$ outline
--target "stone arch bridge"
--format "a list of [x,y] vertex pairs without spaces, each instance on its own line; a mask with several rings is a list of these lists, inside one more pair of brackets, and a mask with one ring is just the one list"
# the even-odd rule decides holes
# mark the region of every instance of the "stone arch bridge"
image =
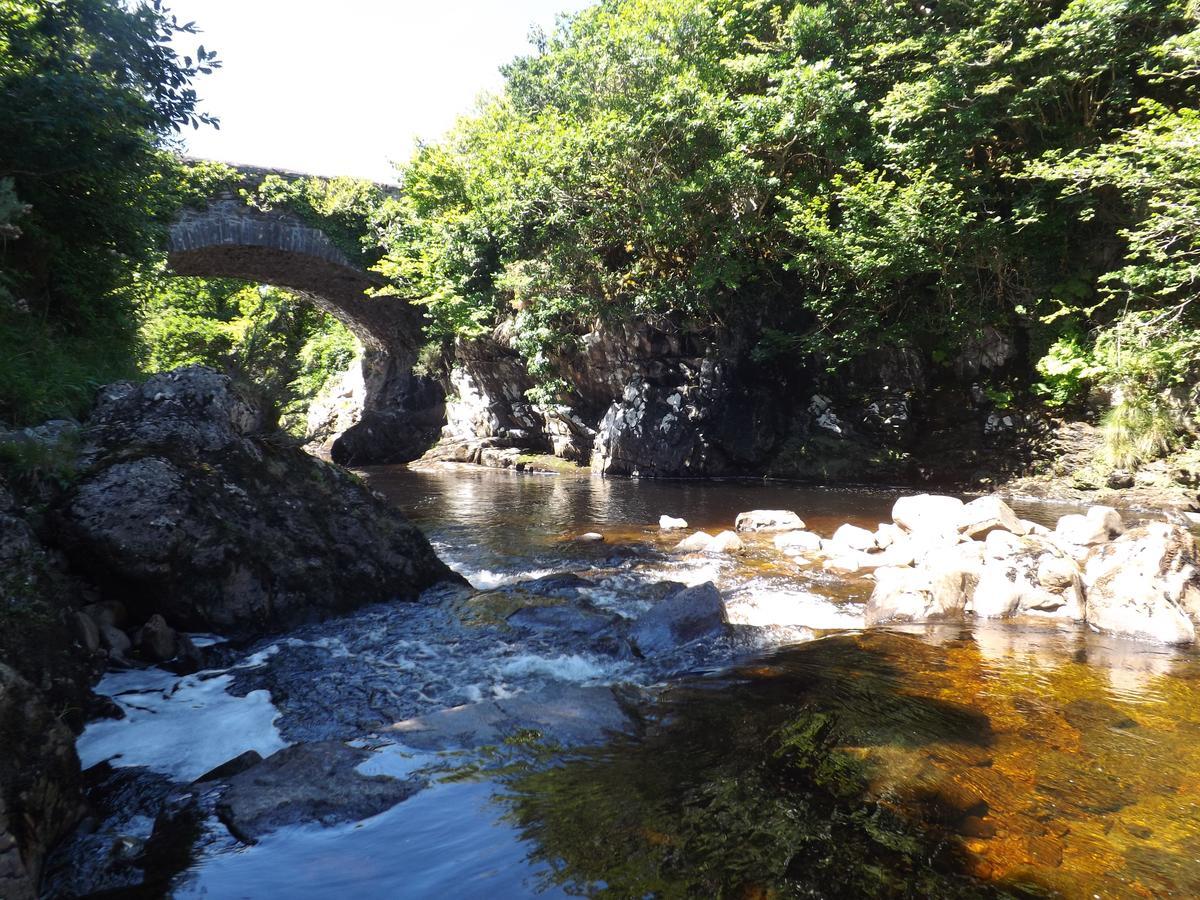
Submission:
[[[334,460],[346,464],[405,462],[419,456],[436,441],[445,418],[444,395],[439,383],[412,373],[422,343],[422,310],[405,297],[373,293],[386,287],[382,278],[354,264],[323,231],[287,211],[263,211],[245,204],[236,188],[212,197],[204,208],[185,208],[169,229],[168,266],[178,275],[245,279],[288,289],[342,321],[362,342],[361,379],[346,430],[329,436],[327,443]],[[290,180],[310,177],[300,173],[240,166],[240,189],[255,189],[271,174]]]

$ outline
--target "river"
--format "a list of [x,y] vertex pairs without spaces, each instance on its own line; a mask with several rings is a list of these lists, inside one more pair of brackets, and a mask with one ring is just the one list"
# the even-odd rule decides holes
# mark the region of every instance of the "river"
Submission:
[[[871,582],[801,568],[760,541],[736,558],[672,554],[680,535],[657,529],[660,514],[685,517],[693,529],[729,529],[738,511],[759,508],[793,509],[822,535],[846,521],[869,526],[887,520],[896,491],[814,488],[762,482],[659,482],[530,475],[466,468],[419,471],[393,466],[363,472],[370,484],[406,511],[453,567],[484,591],[563,572],[583,575],[590,604],[625,615],[646,607],[645,586],[664,579],[719,586],[741,638],[655,663],[603,653],[568,636],[540,633],[524,640],[447,615],[445,602],[371,608],[279,640],[230,649],[221,669],[182,678],[158,671],[112,674],[100,686],[127,709],[127,720],[90,727],[79,743],[85,765],[107,759],[185,782],[247,747],[269,752],[300,740],[350,740],[372,753],[360,772],[421,778],[422,791],[362,823],[282,828],[249,848],[209,820],[185,870],[167,888],[179,897],[490,897],[602,895],[617,897],[940,896],[1190,897],[1200,895],[1200,662],[1195,653],[1111,639],[1070,626],[963,625],[863,631],[860,609]],[[620,683],[639,693],[638,727],[606,741],[561,742],[553,726],[473,750],[411,747],[386,724],[451,706],[540,694],[561,684],[587,690]],[[1020,514],[1047,523],[1066,510],[1026,505]],[[600,532],[603,543],[577,540],[585,532]]]

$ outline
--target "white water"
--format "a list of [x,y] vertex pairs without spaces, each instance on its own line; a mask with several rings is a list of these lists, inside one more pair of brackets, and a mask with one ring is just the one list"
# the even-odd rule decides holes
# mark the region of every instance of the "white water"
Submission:
[[[234,677],[210,672],[180,677],[159,669],[109,673],[96,687],[96,692],[113,698],[125,713],[124,719],[92,721],[77,740],[77,749],[83,769],[107,760],[116,768],[141,766],[184,782],[192,781],[217,766],[251,749],[265,757],[287,746],[275,724],[279,714],[266,690],[253,691],[240,698],[226,691]],[[241,665],[260,664],[264,655],[258,654]]]

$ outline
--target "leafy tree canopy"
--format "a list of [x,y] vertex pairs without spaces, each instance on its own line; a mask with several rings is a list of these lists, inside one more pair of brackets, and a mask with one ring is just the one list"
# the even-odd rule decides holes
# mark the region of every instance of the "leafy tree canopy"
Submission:
[[1028,329],[1041,353],[1063,334],[1079,334],[1084,348],[1124,309],[1160,310],[1163,322],[1187,322],[1196,292],[1196,92],[1200,55],[1196,6],[1182,0],[932,0],[926,3],[891,0],[604,0],[535,39],[537,51],[507,66],[505,87],[438,143],[423,146],[402,171],[403,191],[381,218],[387,252],[379,268],[409,293],[427,298],[436,332],[478,335],[506,316],[518,318],[521,347],[535,372],[549,378],[548,355],[595,319],[643,319],[693,327],[732,325],[763,336],[756,358],[811,352],[832,367],[871,346],[906,342],[943,359],[987,324]]

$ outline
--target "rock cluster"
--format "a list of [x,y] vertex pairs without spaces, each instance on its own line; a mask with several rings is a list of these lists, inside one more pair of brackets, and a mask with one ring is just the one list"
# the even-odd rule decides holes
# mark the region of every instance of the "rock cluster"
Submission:
[[199,652],[177,629],[215,631],[244,636],[273,631],[373,602],[412,598],[435,582],[460,580],[438,559],[420,530],[348,472],[313,459],[280,437],[225,376],[198,366],[152,377],[142,385],[118,384],[102,390],[90,420],[52,439],[70,459],[69,486],[38,497],[44,516],[17,503],[0,480],[0,898],[35,897],[46,850],[76,823],[83,805],[73,733],[99,705],[90,688],[104,666],[166,661],[177,668],[197,668]]
[[[974,617],[999,619],[1017,617],[1079,622],[1106,633],[1168,644],[1192,644],[1196,639],[1200,613],[1200,553],[1190,531],[1178,524],[1151,521],[1128,529],[1117,509],[1095,505],[1084,513],[1061,516],[1053,530],[1021,518],[998,496],[984,496],[967,503],[955,497],[923,494],[898,498],[893,507],[891,521],[872,530],[844,523],[828,539],[810,531],[793,511],[755,510],[737,516],[736,531],[769,538],[775,549],[804,565],[875,581],[865,612],[866,625],[931,622]],[[715,537],[701,530],[677,543],[677,552],[730,553],[746,549],[738,535],[727,531]]]
[[1183,527],[1154,521],[1128,530],[1116,509],[1099,506],[1060,518],[1054,530],[1022,519],[1000,498],[988,495],[967,503],[953,497],[922,495],[900,498],[893,507],[892,521],[871,532],[852,526],[840,527],[829,541],[795,537],[780,544],[833,570],[847,573],[870,572],[876,583],[866,609],[867,624],[926,622],[972,615],[983,618],[1036,617],[1082,622],[1103,632],[1171,644],[1188,644],[1196,639],[1195,617],[1200,614],[1200,560],[1194,538]]

